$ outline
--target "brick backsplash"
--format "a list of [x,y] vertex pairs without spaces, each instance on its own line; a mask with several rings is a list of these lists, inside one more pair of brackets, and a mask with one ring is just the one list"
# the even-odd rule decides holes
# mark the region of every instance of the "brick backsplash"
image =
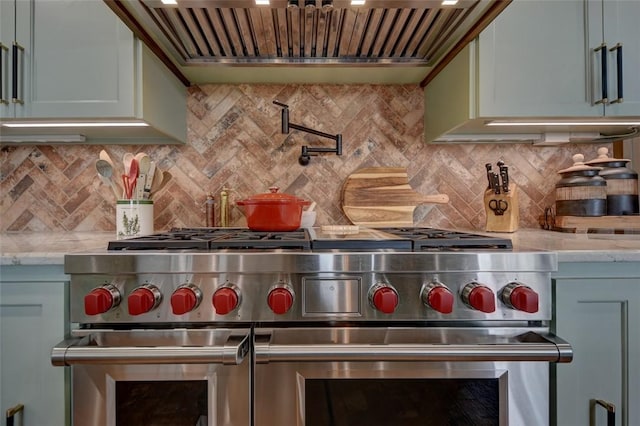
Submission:
[[[417,226],[484,230],[483,192],[486,186],[485,163],[503,160],[509,165],[511,180],[520,186],[520,228],[538,227],[538,217],[554,200],[554,187],[559,178],[556,171],[571,165],[571,156],[580,151],[587,158],[595,158],[597,145],[567,145],[559,147],[534,147],[528,144],[469,144],[435,145],[423,144],[423,89],[413,85],[292,85],[204,85],[190,88],[188,100],[188,143],[184,145],[128,146],[68,145],[2,147],[0,169],[1,231],[115,231],[115,201],[111,190],[97,178],[94,164],[102,148],[119,161],[125,153],[144,151],[164,170],[171,174],[171,181],[154,196],[155,229],[159,231],[177,227],[205,226],[204,204],[208,191],[218,195],[224,186],[231,188],[232,201],[266,191],[269,186],[279,186],[281,191],[318,202],[318,224],[349,224],[340,207],[340,189],[349,174],[360,168],[378,166],[407,167],[412,188],[424,194],[447,193],[451,202],[445,205],[421,205],[415,210],[414,219]],[[281,134],[280,108],[271,103],[276,99],[289,105],[291,122],[334,134],[343,134],[343,155],[325,154],[313,158],[307,167],[298,164],[301,145],[333,147],[333,141],[293,130],[287,135]],[[232,224],[240,226],[247,223],[235,204],[232,208]]]

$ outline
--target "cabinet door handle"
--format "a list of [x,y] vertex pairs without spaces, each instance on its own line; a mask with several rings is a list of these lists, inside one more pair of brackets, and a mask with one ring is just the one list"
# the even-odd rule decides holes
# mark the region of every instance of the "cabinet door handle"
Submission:
[[623,103],[623,59],[622,44],[618,43],[609,51],[616,51],[616,55],[617,89],[617,98],[609,103]]
[[595,410],[597,405],[604,407],[607,411],[607,426],[615,426],[615,404],[602,400],[597,399],[595,400],[591,400],[591,414],[592,420],[591,418],[590,424],[595,424]]
[[[12,69],[13,73],[12,90],[12,102],[15,103],[24,104],[23,99],[19,95],[19,87],[22,82],[18,77],[19,72],[18,61],[20,54],[24,57],[24,47],[20,46],[17,42],[14,42],[12,51],[13,59]],[[24,65],[23,63],[22,69],[24,69]]]
[[5,59],[3,59],[3,55],[8,55],[8,47],[1,43],[0,44],[0,104],[9,104],[8,100],[4,96],[5,82],[4,73],[7,71],[4,69]]
[[608,104],[608,88],[607,65],[607,48],[606,43],[602,43],[600,46],[594,49],[594,53],[595,52],[601,51],[601,81],[602,95],[601,99],[595,101],[595,104]]
[[17,405],[6,410],[6,426],[14,426],[14,423],[15,415],[24,411],[24,404],[17,404]]

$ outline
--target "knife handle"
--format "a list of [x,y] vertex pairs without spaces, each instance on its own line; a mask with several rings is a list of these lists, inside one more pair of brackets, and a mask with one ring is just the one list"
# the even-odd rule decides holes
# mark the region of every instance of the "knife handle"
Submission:
[[493,186],[491,173],[492,167],[491,163],[486,163],[485,166],[487,175],[488,183],[488,189],[492,189]]
[[508,170],[506,166],[502,166],[500,170],[500,175],[502,183],[502,189],[504,193],[508,193],[509,191],[509,185]]
[[497,173],[491,173],[492,179],[493,190],[495,194],[500,194],[501,191],[499,178]]

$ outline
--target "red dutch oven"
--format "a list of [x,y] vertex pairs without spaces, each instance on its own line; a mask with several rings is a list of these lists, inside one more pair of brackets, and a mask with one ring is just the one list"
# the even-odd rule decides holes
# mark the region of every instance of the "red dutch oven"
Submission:
[[269,187],[270,193],[258,194],[236,202],[237,205],[242,207],[244,213],[247,219],[248,228],[255,231],[291,231],[299,229],[301,222],[301,218],[303,207],[310,205],[310,202],[291,195],[278,192],[279,187]]

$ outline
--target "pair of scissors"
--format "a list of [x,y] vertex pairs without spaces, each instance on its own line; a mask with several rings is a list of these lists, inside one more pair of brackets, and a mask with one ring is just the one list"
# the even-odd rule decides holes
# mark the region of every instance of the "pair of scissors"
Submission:
[[504,215],[505,211],[508,209],[508,205],[507,201],[493,199],[489,201],[489,207],[494,213],[494,214],[499,216]]

